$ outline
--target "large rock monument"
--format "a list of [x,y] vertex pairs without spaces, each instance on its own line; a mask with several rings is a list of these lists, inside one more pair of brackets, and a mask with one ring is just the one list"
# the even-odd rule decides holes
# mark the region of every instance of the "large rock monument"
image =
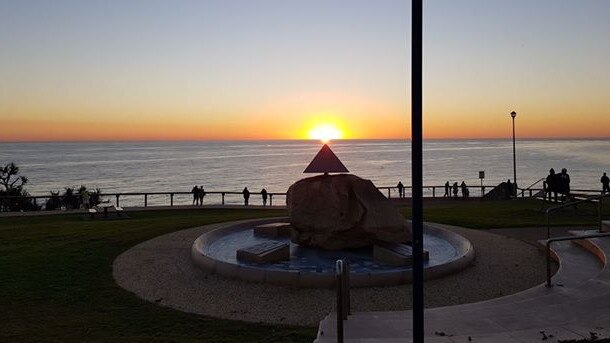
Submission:
[[299,245],[312,246],[330,250],[371,246],[380,241],[396,243],[403,243],[411,241],[411,228],[409,223],[388,200],[379,191],[372,182],[350,174],[329,175],[328,173],[347,173],[345,167],[327,145],[325,145],[304,172],[324,173],[325,174],[299,180],[289,188],[286,201],[293,230],[291,240]]

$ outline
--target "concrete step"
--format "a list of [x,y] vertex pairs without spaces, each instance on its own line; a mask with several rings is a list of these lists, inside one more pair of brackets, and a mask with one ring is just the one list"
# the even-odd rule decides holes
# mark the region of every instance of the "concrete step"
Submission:
[[[478,303],[431,309],[426,309],[426,336],[436,341],[442,342],[444,338],[443,333],[466,337],[467,335],[487,337],[489,341],[503,341],[512,342],[509,332],[519,332],[533,338],[535,333],[539,333],[541,328],[556,329],[565,339],[569,338],[568,332],[557,327],[571,321],[584,320],[610,320],[610,271],[605,262],[610,254],[610,239],[600,239],[581,246],[568,242],[557,242],[552,245],[552,249],[559,258],[560,266],[552,281],[558,286],[548,289],[543,285],[512,295]],[[396,311],[394,312],[377,312],[355,313],[344,322],[344,334],[347,342],[369,339],[390,342],[396,340],[409,341],[412,334],[411,329],[412,311]],[[336,330],[336,321],[333,313],[320,322],[317,342],[330,342],[335,340]]]
[[[559,270],[553,277],[553,283],[564,289],[573,288],[577,288],[598,275],[602,269],[602,265],[596,256],[589,253],[581,247],[569,242],[558,242],[551,246],[556,255],[562,258]],[[450,311],[457,311],[474,316],[479,316],[478,313],[484,314],[486,308],[493,307],[497,310],[502,310],[507,307],[512,309],[515,305],[519,305],[525,308],[535,308],[540,305],[547,304],[555,300],[559,301],[565,299],[565,294],[558,292],[549,292],[545,285],[543,284],[512,295],[480,302],[433,309],[429,309],[428,312],[452,310]],[[408,311],[388,311],[386,312],[364,312],[354,313],[354,315],[375,317],[382,316],[393,316],[397,318],[410,318],[412,312]],[[544,268],[543,264],[540,268]]]
[[[560,285],[563,287],[577,287],[587,281],[594,277],[603,269],[605,261],[602,258],[604,252],[593,247],[593,251],[584,247],[577,241],[564,241],[552,243],[551,248],[559,258],[559,269],[552,279],[553,284]],[[584,250],[588,253],[583,253]]]

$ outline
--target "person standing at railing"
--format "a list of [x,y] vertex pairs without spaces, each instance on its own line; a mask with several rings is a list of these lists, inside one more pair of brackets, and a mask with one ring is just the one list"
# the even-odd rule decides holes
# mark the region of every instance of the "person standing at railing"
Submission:
[[268,193],[264,187],[261,191],[261,194],[263,202],[263,206],[266,206],[267,203]]
[[398,190],[399,194],[400,199],[401,198],[404,198],[404,186],[400,180],[399,183],[397,185]]
[[200,206],[204,205],[203,204],[203,201],[206,194],[204,189],[202,185],[199,187],[198,194],[198,201]]
[[609,193],[610,193],[610,179],[604,171],[603,175],[600,180],[602,184],[602,194]]
[[199,188],[195,185],[192,189],[191,191],[193,195],[193,198],[192,205],[194,205],[198,204],[199,198],[198,194],[199,192]]
[[246,186],[242,192],[244,200],[244,205],[247,206],[249,205],[249,201],[250,193]]
[[444,197],[449,197],[451,196],[450,191],[451,185],[450,187],[450,183],[448,180],[445,184],[444,189],[445,187],[445,192],[443,196]]
[[454,182],[453,187],[453,197],[458,197],[458,191],[459,187],[457,182]]
[[468,198],[469,196],[469,191],[467,186],[464,181],[463,180],[460,186],[463,199],[464,198]]

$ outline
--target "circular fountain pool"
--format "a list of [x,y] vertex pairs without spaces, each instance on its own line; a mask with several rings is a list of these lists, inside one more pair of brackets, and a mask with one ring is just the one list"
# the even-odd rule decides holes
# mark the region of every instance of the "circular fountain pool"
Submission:
[[[283,237],[271,238],[255,235],[254,228],[259,225],[277,222],[286,222],[286,218],[268,220],[252,221],[241,224],[233,224],[207,233],[199,237],[192,246],[192,256],[194,263],[205,269],[226,276],[249,281],[304,287],[331,287],[335,279],[335,262],[339,259],[347,259],[350,263],[351,276],[350,285],[357,287],[397,285],[411,282],[411,266],[394,266],[375,262],[373,258],[373,247],[368,248],[332,251],[300,246]],[[425,276],[429,279],[456,272],[466,267],[474,257],[474,251],[471,244],[467,239],[448,230],[432,225],[426,225],[424,232],[424,249],[429,252],[429,260],[425,261]],[[236,250],[271,240],[289,243],[290,257],[288,261],[260,264],[241,261],[236,258]]]

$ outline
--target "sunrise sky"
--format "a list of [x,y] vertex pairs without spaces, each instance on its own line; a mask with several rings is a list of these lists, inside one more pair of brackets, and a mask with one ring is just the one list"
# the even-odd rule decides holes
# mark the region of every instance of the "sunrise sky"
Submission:
[[[8,0],[0,2],[0,141],[63,140],[238,139],[280,139],[309,138],[317,125],[335,125],[345,138],[410,138],[409,62],[410,0],[314,0],[122,1]],[[610,0],[426,0],[425,5],[425,138],[493,138],[510,136],[510,111],[516,110],[519,137],[610,137]]]

